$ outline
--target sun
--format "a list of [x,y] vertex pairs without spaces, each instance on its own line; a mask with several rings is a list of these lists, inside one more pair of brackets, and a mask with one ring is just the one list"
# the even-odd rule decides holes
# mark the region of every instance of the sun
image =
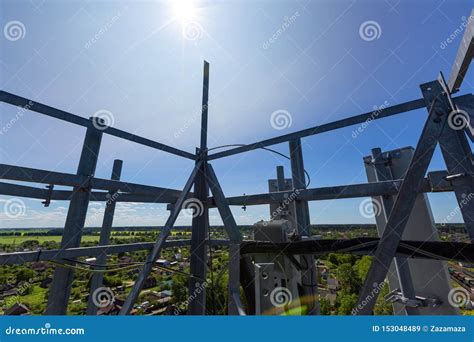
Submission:
[[172,12],[173,18],[183,24],[195,19],[197,14],[196,12],[195,1],[191,0],[172,0]]

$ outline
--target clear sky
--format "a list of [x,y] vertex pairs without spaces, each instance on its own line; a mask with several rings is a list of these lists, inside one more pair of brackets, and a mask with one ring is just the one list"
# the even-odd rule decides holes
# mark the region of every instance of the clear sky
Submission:
[[[203,59],[210,63],[209,147],[238,143],[249,143],[365,112],[384,105],[392,105],[422,97],[418,85],[436,79],[440,70],[448,76],[474,1],[307,1],[196,1],[178,6],[172,1],[42,1],[2,0],[0,18],[3,34],[0,38],[0,79],[1,89],[86,117],[100,111],[108,111],[115,127],[192,152],[199,143]],[[303,139],[305,167],[311,176],[311,187],[361,183],[367,180],[362,160],[375,146],[387,150],[416,144],[426,117],[426,108],[394,117],[375,121],[355,138],[351,135],[357,126]],[[32,112],[18,116],[18,108],[0,103],[0,163],[72,173],[76,172],[85,129]],[[124,160],[122,180],[178,189],[182,188],[193,166],[192,161],[105,135],[103,140],[96,176],[109,178],[114,158]],[[212,162],[227,196],[267,192],[267,179],[275,177],[275,166],[284,165],[289,176],[289,162],[279,156],[258,150]],[[25,207],[17,218],[0,211],[0,227],[60,227],[64,224],[68,202],[53,202],[49,208],[43,208],[39,200],[22,199]],[[314,202],[310,204],[312,223],[372,223],[374,219],[360,214],[359,205],[363,199]],[[164,206],[155,204],[119,203],[114,225],[162,225],[168,214]],[[429,195],[435,219],[442,222],[457,206],[451,193]],[[239,224],[251,224],[270,215],[267,206],[255,206],[244,211],[237,207],[233,211]],[[102,219],[103,204],[91,203],[86,226],[99,226]],[[275,110],[291,118],[291,125],[277,126],[270,120]],[[429,170],[446,168],[438,148]],[[472,69],[460,92],[473,92]],[[216,210],[211,210],[211,223],[221,223]],[[190,218],[182,214],[177,224],[190,224]],[[287,143],[274,147],[287,155]],[[0,205],[5,206],[11,198],[0,195]],[[461,222],[457,215],[452,221]]]

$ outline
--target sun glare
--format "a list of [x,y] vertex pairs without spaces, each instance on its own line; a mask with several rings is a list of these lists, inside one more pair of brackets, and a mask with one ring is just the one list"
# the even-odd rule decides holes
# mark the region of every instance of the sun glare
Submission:
[[196,10],[195,6],[194,1],[190,0],[173,0],[172,3],[172,7],[173,15],[174,19],[182,23],[183,24],[187,22],[192,21],[196,16]]

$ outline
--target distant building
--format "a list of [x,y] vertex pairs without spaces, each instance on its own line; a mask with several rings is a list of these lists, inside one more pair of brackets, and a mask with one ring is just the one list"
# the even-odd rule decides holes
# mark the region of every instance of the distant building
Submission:
[[170,290],[164,290],[162,291],[161,291],[157,293],[160,298],[169,297],[173,296],[172,295],[172,291]]
[[19,294],[19,290],[16,288],[12,288],[7,290],[6,290],[1,293],[0,294],[0,298],[4,299],[3,298],[11,296],[15,296]]
[[6,315],[29,315],[30,311],[28,307],[25,305],[21,303],[15,303],[13,306],[5,310],[4,313]]
[[123,264],[127,264],[132,262],[134,260],[129,256],[123,256],[119,259],[119,263]]
[[31,269],[37,272],[44,272],[48,267],[47,263],[43,262],[39,261],[41,262],[35,262],[30,265]]
[[155,261],[157,262],[156,263],[157,265],[166,267],[170,265],[170,262],[168,260],[164,259],[159,259]]
[[338,291],[340,289],[338,280],[334,278],[328,278],[327,281],[327,285],[329,290],[332,291]]

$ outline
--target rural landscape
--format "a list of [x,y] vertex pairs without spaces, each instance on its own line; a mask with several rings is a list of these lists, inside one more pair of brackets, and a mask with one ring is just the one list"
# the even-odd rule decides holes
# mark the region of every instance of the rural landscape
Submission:
[[[189,296],[187,286],[189,270],[189,248],[184,246],[165,249],[148,279],[133,311],[134,315],[182,315],[186,313],[186,301]],[[335,253],[331,253],[317,260],[318,270],[318,283],[322,315],[348,315],[356,303],[358,292],[372,261],[372,257]],[[47,304],[48,289],[56,263],[40,261],[23,265],[8,265],[0,266],[0,305],[4,314],[21,314],[42,315]],[[107,304],[97,310],[99,315],[116,315],[130,290],[147,255],[146,250],[112,255],[107,258],[107,263],[114,265],[115,270],[105,273],[103,282],[105,287],[110,289],[113,300],[106,298]],[[21,252],[40,250],[58,249],[63,229],[42,228],[40,229],[1,229],[0,234],[0,253]],[[227,273],[228,255],[225,247],[214,245],[210,251],[207,298],[209,315],[225,315],[227,307]],[[68,314],[85,315],[89,296],[92,265],[96,259],[81,258],[77,264],[83,266],[77,269],[69,305]],[[376,225],[312,225],[313,237],[319,239],[348,239],[356,237],[376,237]],[[154,242],[161,227],[118,227],[113,229],[111,236],[111,244]],[[464,286],[472,293],[474,282],[474,265],[460,265],[456,263],[449,263],[453,286]],[[467,237],[461,224],[452,224],[448,226],[439,226],[440,238],[445,241],[467,241]],[[392,305],[383,298],[389,293],[388,285],[384,285],[375,308],[375,313],[379,315],[393,315]],[[98,243],[100,232],[100,228],[85,228],[80,247],[94,246]],[[175,227],[169,240],[189,239],[191,235],[191,227]],[[223,239],[225,235],[223,227],[211,227],[211,239]],[[239,226],[244,238],[250,239],[252,235],[252,226]],[[466,281],[454,275],[455,271],[462,273],[468,280]],[[474,314],[470,307],[461,311],[464,315]]]

